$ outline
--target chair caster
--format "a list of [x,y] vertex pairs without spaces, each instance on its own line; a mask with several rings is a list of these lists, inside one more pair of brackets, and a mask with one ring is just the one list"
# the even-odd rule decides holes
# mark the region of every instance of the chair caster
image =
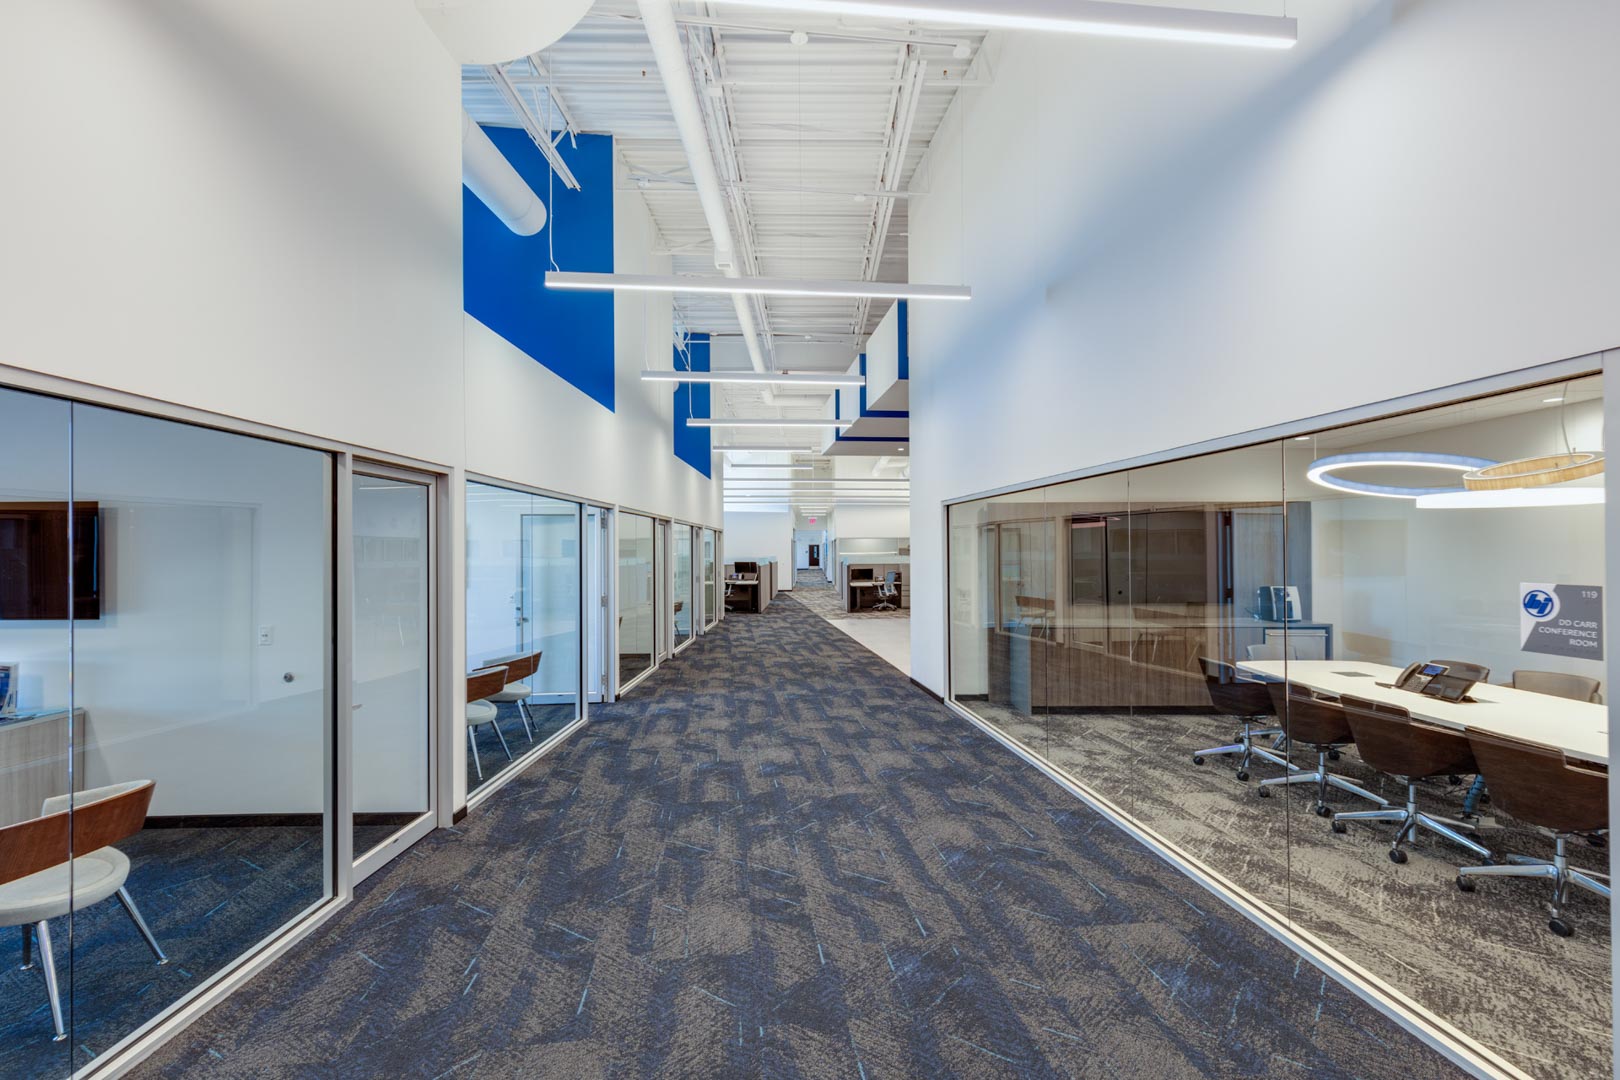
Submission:
[[1473,880],[1463,875],[1459,875],[1456,879],[1456,886],[1458,890],[1467,893],[1473,893],[1476,889],[1476,885]]
[[1606,848],[1606,837],[1600,834],[1593,834],[1587,837],[1588,846],[1600,848]]
[[1548,925],[1551,932],[1560,937],[1567,938],[1573,936],[1573,928],[1567,923],[1560,918],[1555,917],[1549,921]]
[[1343,834],[1347,833],[1347,825],[1343,822],[1335,820],[1331,824],[1332,831],[1337,834]]
[[1460,785],[1463,779],[1460,775],[1450,774],[1448,777],[1448,781],[1450,785],[1455,786]]
[[1406,864],[1408,860],[1407,854],[1403,849],[1393,848],[1388,851],[1388,856],[1391,862],[1398,864]]
[[1246,770],[1238,770],[1235,775],[1237,780],[1242,781],[1246,781],[1250,779],[1250,773]]
[[1320,817],[1330,817],[1334,812],[1325,804],[1318,804],[1314,809],[1315,814]]
[[1339,761],[1341,758],[1341,753],[1337,750],[1330,750],[1327,758],[1331,761]]
[[1192,760],[1193,764],[1200,766],[1205,763],[1205,758],[1201,755],[1193,755]]
[[1270,798],[1272,793],[1269,787],[1262,786],[1258,790],[1258,797],[1263,798]]

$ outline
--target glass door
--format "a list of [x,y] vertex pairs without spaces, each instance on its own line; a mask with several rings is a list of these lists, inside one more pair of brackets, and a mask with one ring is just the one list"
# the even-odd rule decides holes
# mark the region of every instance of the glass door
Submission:
[[609,544],[610,510],[590,505],[585,511],[583,551],[585,555],[585,602],[588,622],[585,681],[588,702],[599,703],[606,701],[609,692],[608,659],[612,654],[609,613],[612,609],[610,591],[611,550]]
[[657,584],[657,655],[660,662],[669,659],[671,652],[672,628],[672,604],[670,600],[673,594],[670,569],[670,521],[661,520],[656,523],[655,565],[655,580]]
[[691,526],[677,523],[674,527],[673,592],[674,647],[678,650],[692,640],[697,626],[693,566],[693,530]]
[[435,760],[433,686],[434,633],[433,506],[431,480],[391,470],[367,470],[352,474],[353,594],[352,726],[350,763],[353,841],[357,882],[433,828]]

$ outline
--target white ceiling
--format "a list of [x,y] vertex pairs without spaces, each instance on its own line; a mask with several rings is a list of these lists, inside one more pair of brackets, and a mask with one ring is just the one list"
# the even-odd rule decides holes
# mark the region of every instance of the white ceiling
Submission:
[[[983,84],[988,75],[974,69],[984,32],[913,23],[807,15],[701,2],[675,4],[700,97],[710,108],[710,143],[722,181],[733,185],[731,230],[745,259],[745,275],[908,281],[906,198],[916,168],[961,85]],[[666,97],[633,0],[599,0],[576,28],[538,57],[506,66],[507,74],[542,127],[615,135],[625,168],[619,183],[644,197],[676,273],[714,274],[710,237]],[[757,308],[769,363],[778,370],[846,370],[889,304],[833,298],[768,298]],[[716,387],[716,415],[818,416],[827,413],[827,395],[790,396],[777,392],[772,406],[757,387]],[[676,318],[687,331],[735,336],[738,323],[729,297],[684,296],[676,299]],[[519,117],[483,68],[464,69],[463,102],[480,123],[514,125]],[[761,445],[804,444],[805,431],[757,429],[733,440]],[[724,350],[728,358],[715,366],[747,367],[741,350]],[[907,94],[916,94],[913,121],[905,125]],[[837,345],[835,349],[803,349],[806,340]],[[789,41],[795,29],[809,35],[802,46]]]

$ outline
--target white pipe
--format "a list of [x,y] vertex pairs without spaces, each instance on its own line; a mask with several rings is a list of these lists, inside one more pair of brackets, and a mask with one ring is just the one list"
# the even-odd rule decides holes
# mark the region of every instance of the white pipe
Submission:
[[[668,97],[679,136],[689,162],[690,171],[713,241],[715,265],[728,278],[743,276],[736,262],[735,248],[720,180],[715,167],[701,108],[669,0],[638,0],[638,8]],[[754,370],[768,372],[749,296],[733,295],[736,316]]]
[[525,236],[534,235],[544,227],[548,216],[545,204],[507,160],[472,117],[463,109],[463,182],[512,232]]

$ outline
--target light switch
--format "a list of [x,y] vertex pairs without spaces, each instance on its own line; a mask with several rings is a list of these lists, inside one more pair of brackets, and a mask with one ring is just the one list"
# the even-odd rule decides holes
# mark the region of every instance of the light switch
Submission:
[[269,646],[273,645],[274,631],[274,626],[265,625],[258,628],[258,644],[261,646]]

